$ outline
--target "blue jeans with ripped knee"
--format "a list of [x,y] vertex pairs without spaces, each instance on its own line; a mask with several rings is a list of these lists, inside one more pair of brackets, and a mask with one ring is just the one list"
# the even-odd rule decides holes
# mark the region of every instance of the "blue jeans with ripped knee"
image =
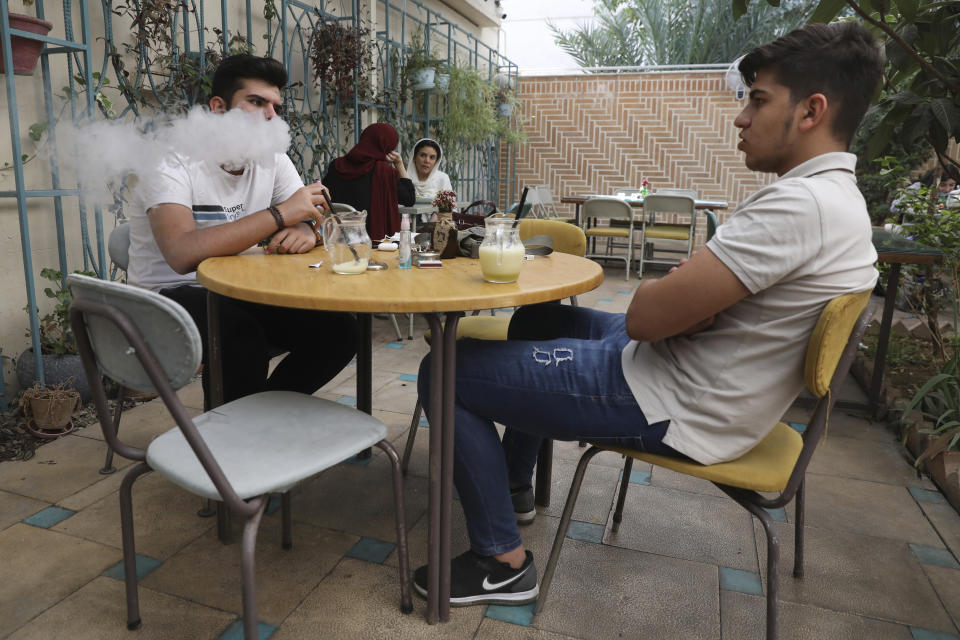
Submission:
[[[509,482],[530,482],[541,438],[615,444],[675,456],[677,452],[661,442],[666,430],[667,422],[649,425],[622,375],[621,352],[628,341],[623,314],[614,314],[557,304],[520,308],[511,323],[510,339],[504,341],[458,340],[454,454],[454,481],[464,510],[471,547],[476,553],[486,556],[509,552],[522,544],[509,493]],[[418,387],[421,399],[429,397],[429,356],[421,363]],[[506,455],[494,423],[506,425],[511,435]],[[513,339],[519,333],[527,337],[539,331],[547,340]],[[534,328],[515,332],[514,325]]]

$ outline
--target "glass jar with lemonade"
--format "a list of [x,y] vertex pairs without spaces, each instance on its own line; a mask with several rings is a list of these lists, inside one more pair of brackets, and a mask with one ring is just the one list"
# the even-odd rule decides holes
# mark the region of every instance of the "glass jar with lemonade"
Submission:
[[523,263],[525,250],[513,218],[490,216],[485,219],[485,236],[479,248],[479,257],[482,276],[486,281],[494,283],[511,283],[517,280]]

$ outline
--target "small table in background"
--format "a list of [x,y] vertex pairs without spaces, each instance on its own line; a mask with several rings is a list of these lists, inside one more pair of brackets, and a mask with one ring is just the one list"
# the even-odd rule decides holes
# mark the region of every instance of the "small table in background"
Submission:
[[901,272],[901,265],[906,264],[927,265],[927,278],[931,277],[933,265],[943,263],[943,251],[889,232],[881,228],[874,228],[872,241],[878,255],[878,262],[890,264],[885,293],[885,298],[871,384],[868,395],[868,410],[874,414],[878,409],[894,308]]

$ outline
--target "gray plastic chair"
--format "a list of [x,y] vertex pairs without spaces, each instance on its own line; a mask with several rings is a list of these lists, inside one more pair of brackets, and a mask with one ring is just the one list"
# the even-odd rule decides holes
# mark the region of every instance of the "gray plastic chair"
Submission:
[[588,239],[597,238],[605,238],[609,244],[612,238],[626,239],[626,255],[622,257],[609,253],[587,253],[584,257],[590,258],[613,259],[621,259],[625,261],[625,279],[629,280],[633,254],[633,240],[634,224],[631,206],[622,200],[614,197],[596,197],[587,199],[582,206],[582,216],[584,221],[594,219],[599,220],[606,219],[610,221],[618,219],[627,221],[626,227],[612,225],[587,227],[584,232]]
[[[191,493],[225,503],[233,513],[246,517],[241,545],[244,638],[250,640],[258,638],[254,557],[256,534],[270,494],[282,494],[282,543],[285,550],[292,547],[289,490],[296,484],[374,445],[384,450],[392,464],[402,612],[412,611],[401,470],[397,453],[385,439],[388,431],[380,421],[355,409],[309,395],[286,391],[268,391],[240,398],[191,419],[175,392],[192,380],[201,361],[201,338],[194,322],[181,305],[158,294],[132,286],[74,274],[66,280],[72,296],[71,321],[105,439],[118,454],[137,462],[125,476],[120,489],[121,519],[128,629],[140,627],[131,488],[138,477],[153,470]],[[177,425],[155,439],[143,450],[121,442],[113,426],[100,373],[129,388],[158,393]]]
[[[696,220],[695,199],[688,194],[668,193],[662,190],[655,194],[646,196],[644,200],[644,213],[641,225],[641,237],[638,273],[638,278],[642,278],[645,264],[654,263],[676,265],[680,260],[658,258],[654,258],[652,253],[647,257],[646,244],[655,240],[665,240],[686,243],[685,249],[660,249],[660,251],[683,254],[687,259],[691,255],[695,236]],[[655,222],[658,214],[689,216],[690,223],[666,224]]]

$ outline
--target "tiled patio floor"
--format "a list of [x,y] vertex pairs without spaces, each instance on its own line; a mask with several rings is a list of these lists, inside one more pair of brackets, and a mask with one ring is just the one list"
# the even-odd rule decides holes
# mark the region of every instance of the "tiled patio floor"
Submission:
[[[416,597],[414,614],[400,615],[388,464],[377,449],[371,461],[336,466],[294,492],[294,549],[284,552],[279,545],[279,513],[266,516],[257,544],[258,588],[262,638],[512,638],[536,640],[634,638],[762,638],[764,609],[765,543],[759,524],[711,485],[658,468],[635,465],[624,521],[617,535],[609,529],[620,459],[601,453],[589,469],[547,607],[541,616],[531,621],[532,607],[471,607],[452,610],[450,623],[431,627],[424,622],[424,601]],[[39,448],[32,461],[0,463],[0,636],[18,640],[186,639],[240,638],[239,546],[218,543],[213,520],[196,517],[200,500],[152,474],[135,484],[134,501],[143,628],[131,633],[125,625],[117,493],[122,473],[102,477],[104,442],[97,426]],[[960,639],[960,518],[931,483],[912,471],[893,435],[882,425],[838,409],[808,474],[806,578],[792,578],[793,508],[777,514],[783,547],[780,611],[784,638]],[[373,407],[401,451],[415,400],[415,373],[426,346],[421,338],[425,323],[417,320],[417,339],[398,341],[388,320],[375,320]],[[523,533],[543,570],[580,448],[574,443],[556,443],[552,502]],[[423,564],[426,554],[427,486],[425,429],[420,430],[406,487],[412,565]],[[142,445],[172,424],[156,400],[125,412],[120,429]],[[612,270],[603,286],[579,299],[581,304],[612,311],[624,311],[637,281],[624,282],[621,271]],[[355,391],[352,365],[319,393],[352,404]],[[186,404],[199,412],[202,395],[197,382],[181,392]],[[461,516],[455,508],[454,553],[467,545]],[[786,419],[802,423],[806,415],[794,407]],[[851,385],[845,396],[863,396]]]

